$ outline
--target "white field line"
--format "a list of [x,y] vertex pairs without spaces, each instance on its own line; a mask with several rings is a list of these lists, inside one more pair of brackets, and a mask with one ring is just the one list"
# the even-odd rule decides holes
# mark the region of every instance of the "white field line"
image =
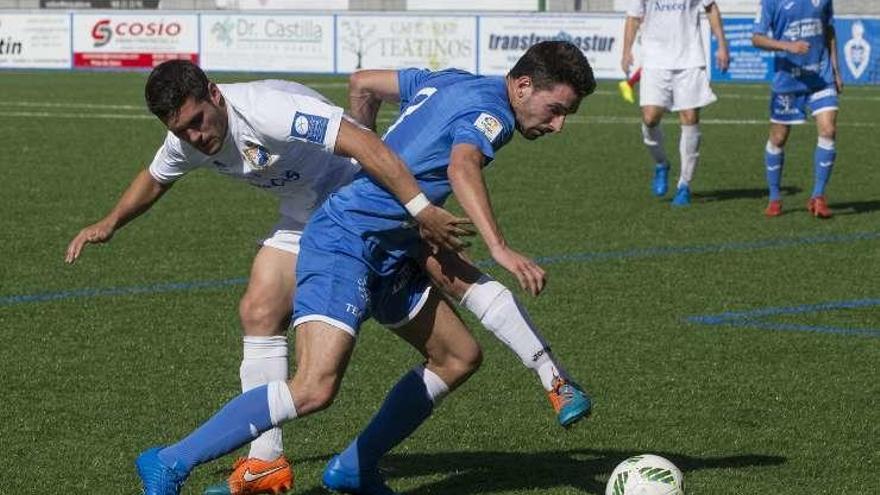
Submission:
[[[154,116],[147,114],[113,113],[74,113],[52,112],[16,111],[0,111],[0,118],[31,118],[82,119],[133,120],[154,120]],[[637,125],[642,121],[637,117],[602,116],[573,116],[566,120],[566,124],[583,125]],[[769,122],[763,119],[703,119],[700,124],[709,125],[754,125],[767,126]],[[838,126],[845,127],[872,128],[880,127],[880,122],[843,122],[838,122]],[[380,117],[379,122],[391,122],[397,117]]]

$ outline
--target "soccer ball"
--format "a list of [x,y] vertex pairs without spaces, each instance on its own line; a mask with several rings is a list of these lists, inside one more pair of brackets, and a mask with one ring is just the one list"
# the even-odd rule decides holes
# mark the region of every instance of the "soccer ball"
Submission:
[[656,455],[645,454],[627,458],[617,466],[612,473],[606,485],[605,495],[684,495],[684,484],[682,472],[671,461]]

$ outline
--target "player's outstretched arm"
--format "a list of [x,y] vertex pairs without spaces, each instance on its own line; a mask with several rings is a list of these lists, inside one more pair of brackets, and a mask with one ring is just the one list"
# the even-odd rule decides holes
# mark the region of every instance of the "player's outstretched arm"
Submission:
[[393,152],[372,132],[347,121],[343,120],[338,134],[334,153],[356,158],[363,169],[396,197],[419,224],[422,237],[431,245],[457,251],[464,247],[464,243],[459,237],[469,234],[469,231],[461,226],[471,223],[465,218],[456,217],[444,209],[431,204],[419,187],[414,177],[397,155]]
[[397,70],[362,70],[352,74],[349,79],[349,112],[354,119],[371,130],[375,132],[377,127],[377,118],[380,107],[383,102],[398,102],[400,97],[398,74]]
[[546,281],[546,274],[533,260],[515,251],[508,246],[495,218],[482,174],[483,154],[475,145],[461,143],[454,146],[451,153],[448,175],[454,194],[468,216],[473,222],[487,246],[494,260],[515,276],[523,289],[534,295],[538,295],[544,288]]
[[720,9],[715,1],[710,6],[706,8],[707,16],[710,24],[710,28],[718,43],[718,48],[715,55],[718,68],[723,72],[727,71],[729,64],[729,51],[727,42],[723,28],[723,23]]
[[66,264],[76,262],[86,244],[109,242],[117,230],[147,210],[170,188],[172,184],[164,184],[155,180],[146,168],[138,174],[123,194],[112,210],[102,219],[96,223],[84,228],[72,239],[67,248],[65,259]]

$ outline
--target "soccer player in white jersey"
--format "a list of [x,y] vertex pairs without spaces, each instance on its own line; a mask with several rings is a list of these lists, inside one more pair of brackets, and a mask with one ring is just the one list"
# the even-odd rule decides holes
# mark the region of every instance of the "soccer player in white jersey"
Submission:
[[[247,289],[239,307],[244,336],[244,350],[240,373],[243,390],[288,377],[288,343],[284,333],[290,316],[300,235],[312,211],[334,190],[350,181],[360,168],[347,157],[356,158],[365,171],[383,181],[404,204],[421,193],[418,185],[399,159],[374,133],[343,118],[343,111],[312,90],[296,83],[273,81],[219,85],[209,82],[203,71],[188,61],[169,61],[158,66],[149,76],[145,94],[148,107],[169,130],[151,165],[136,176],[113,209],[102,220],[81,230],[68,245],[66,261],[73,264],[87,244],[108,242],[117,230],[150,208],[180,178],[195,168],[206,167],[280,196],[280,218],[255,257]],[[246,472],[275,474],[230,487],[230,493],[259,493],[263,488],[288,489],[292,482],[291,469],[282,454],[281,429],[273,429],[252,443],[248,461],[235,466],[239,478]],[[461,234],[460,223],[464,221],[431,204],[414,216],[425,238],[443,247],[461,246],[455,235]]]
[[706,11],[712,32],[718,40],[718,49],[715,55],[718,67],[726,71],[729,61],[729,52],[723,30],[720,10],[714,0],[631,0],[626,19],[622,63],[623,73],[629,73],[633,60],[632,48],[637,32],[641,29],[642,71],[640,87],[640,105],[642,109],[642,137],[655,166],[652,190],[655,195],[661,197],[667,193],[669,165],[663,142],[663,135],[660,124],[665,111],[678,112],[681,126],[680,151],[681,168],[677,188],[672,204],[676,206],[690,205],[690,184],[698,162],[701,135],[699,127],[699,110],[717,100],[710,87],[700,26],[700,11]]
[[[112,210],[102,220],[81,230],[68,245],[66,261],[73,264],[87,244],[108,242],[117,230],[149,209],[180,177],[197,168],[209,168],[280,197],[279,220],[265,239],[254,260],[248,285],[239,307],[244,349],[240,375],[243,391],[288,377],[288,342],[285,334],[290,318],[300,237],[305,221],[329,193],[350,181],[359,168],[346,158],[331,153],[341,151],[339,134],[334,145],[331,133],[350,126],[342,112],[314,90],[293,82],[272,80],[247,83],[213,85],[196,65],[176,61],[162,64],[151,77],[147,90],[148,105],[170,130],[149,168],[138,174]],[[511,292],[453,253],[459,242],[433,234],[432,240],[445,249],[426,259],[424,267],[436,284],[477,315],[483,324],[535,371],[557,411],[567,403],[563,391],[565,375],[548,346]],[[226,484],[211,487],[207,493],[242,495],[288,490],[292,483],[292,469],[283,454],[281,430],[276,427],[251,442],[248,457],[238,461]],[[450,233],[461,219],[441,218],[441,235]],[[165,80],[191,80],[183,84],[190,92],[172,91]],[[367,139],[353,126],[358,139]]]
[[825,199],[825,188],[830,178],[836,156],[835,142],[838,95],[844,88],[838,62],[832,0],[761,0],[760,7],[754,24],[752,42],[758,48],[775,52],[774,61],[775,74],[771,85],[769,137],[765,149],[766,176],[769,190],[769,202],[764,214],[769,217],[782,215],[781,181],[784,161],[784,148],[792,125],[805,123],[807,106],[817,123],[818,139],[814,154],[814,187],[807,205],[808,212],[818,218],[829,218],[833,215]]

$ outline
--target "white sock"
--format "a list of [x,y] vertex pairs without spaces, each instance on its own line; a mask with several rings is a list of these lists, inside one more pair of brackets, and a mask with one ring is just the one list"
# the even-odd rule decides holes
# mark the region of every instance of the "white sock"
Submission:
[[655,164],[668,164],[668,160],[663,145],[663,141],[664,137],[660,125],[653,127],[648,127],[646,124],[642,123],[642,131],[643,141],[646,146],[651,157]]
[[480,279],[469,288],[462,299],[461,304],[477,316],[482,324],[518,356],[526,367],[536,372],[545,390],[551,390],[554,378],[564,375],[564,370],[559,366],[551,352],[549,346],[531,321],[525,309],[505,286],[484,274]]
[[[282,335],[267,337],[244,336],[243,341],[243,357],[240,369],[240,375],[242,391],[245,392],[259,386],[269,384],[276,381],[286,382],[289,373],[287,336]],[[248,457],[266,460],[273,460],[283,454],[282,430],[276,427],[265,432],[251,443]]]
[[271,422],[276,428],[280,430],[277,426],[285,422],[298,417],[293,398],[287,385],[286,381],[272,381],[267,386],[267,397]]
[[426,387],[429,399],[437,406],[440,402],[449,392],[449,387],[437,374],[428,369],[423,365],[418,365],[413,371],[422,378]]
[[681,167],[680,178],[678,184],[679,187],[689,185],[693,177],[694,171],[699,160],[699,151],[701,136],[700,128],[698,124],[692,125],[681,125],[680,147]]

